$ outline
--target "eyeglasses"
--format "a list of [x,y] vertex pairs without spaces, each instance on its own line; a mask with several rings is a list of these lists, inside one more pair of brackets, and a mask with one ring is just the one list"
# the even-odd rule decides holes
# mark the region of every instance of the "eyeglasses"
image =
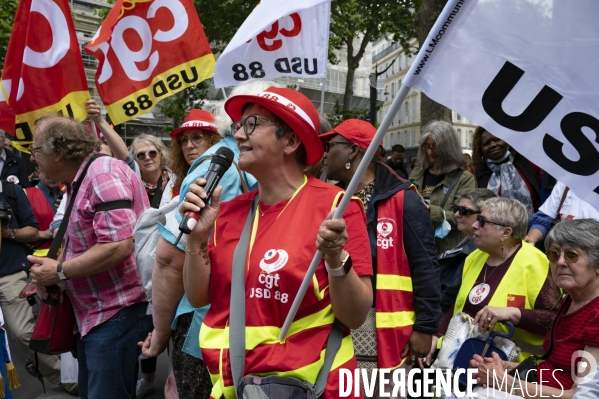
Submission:
[[427,152],[429,151],[436,152],[437,150],[437,149],[436,145],[429,146],[425,144],[421,147]]
[[480,227],[483,228],[486,223],[488,223],[504,227],[509,227],[489,220],[480,215],[478,215],[476,220],[478,221]]
[[44,147],[42,146],[38,146],[40,147],[31,147],[29,150],[30,154],[35,157],[35,152],[40,150]]
[[145,160],[146,158],[146,154],[152,159],[156,158],[159,152],[152,150],[148,152],[141,152],[136,155],[136,158],[141,161]]
[[249,115],[244,121],[234,122],[231,126],[231,130],[234,132],[238,131],[242,126],[245,133],[249,135],[253,133],[257,125],[267,125],[265,124],[258,124],[257,121],[262,120],[268,122],[272,124],[277,125],[278,123],[270,120],[264,117],[257,115]]
[[562,252],[555,250],[549,250],[547,254],[547,258],[548,258],[550,262],[558,262],[562,253],[564,254],[564,258],[566,262],[571,263],[575,263],[577,262],[579,258],[579,254],[571,250],[567,250]]
[[[480,211],[477,211],[463,206],[459,206],[455,205],[452,209],[453,213],[457,213],[458,211],[461,216],[466,216],[474,214],[480,214]],[[482,223],[481,226],[482,228]]]
[[333,146],[338,144],[343,145],[350,145],[354,144],[349,142],[331,141],[327,141],[325,144],[325,151],[327,152],[331,151],[330,150]]
[[197,133],[189,136],[184,135],[178,138],[178,142],[181,147],[183,147],[187,145],[190,139],[192,143],[195,146],[199,145],[202,141],[204,137],[203,135]]

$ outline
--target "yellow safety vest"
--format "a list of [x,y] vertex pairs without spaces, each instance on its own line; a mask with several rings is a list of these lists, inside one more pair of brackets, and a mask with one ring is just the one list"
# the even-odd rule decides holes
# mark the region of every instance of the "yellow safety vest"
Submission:
[[[524,298],[524,306],[517,306],[526,309],[533,309],[538,295],[546,280],[549,270],[549,262],[546,256],[532,245],[522,241],[522,247],[517,253],[503,278],[489,302],[489,306],[496,307],[506,307],[510,306],[509,302],[517,302],[516,299]],[[477,249],[466,258],[463,271],[461,288],[458,294],[454,308],[454,313],[462,311],[467,298],[488,258],[488,254]],[[519,361],[523,360],[531,354],[543,354],[542,346],[545,336],[532,333],[516,327],[512,339],[521,350]],[[508,332],[507,328],[501,324],[497,324],[495,331]]]

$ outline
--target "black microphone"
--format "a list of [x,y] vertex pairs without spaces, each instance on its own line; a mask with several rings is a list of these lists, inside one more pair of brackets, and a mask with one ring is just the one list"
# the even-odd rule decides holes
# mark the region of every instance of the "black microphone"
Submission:
[[[204,178],[207,182],[205,186],[203,187],[207,195],[203,200],[206,204],[210,200],[214,190],[217,186],[221,178],[230,167],[233,161],[234,157],[233,151],[226,147],[220,147],[213,156],[207,172]],[[176,246],[183,234],[190,234],[197,224],[200,216],[199,212],[189,211],[185,213],[179,226],[180,233],[175,243]]]

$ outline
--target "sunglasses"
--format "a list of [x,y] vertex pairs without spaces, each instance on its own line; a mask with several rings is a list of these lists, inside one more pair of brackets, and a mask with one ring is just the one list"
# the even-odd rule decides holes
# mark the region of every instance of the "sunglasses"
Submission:
[[141,161],[145,160],[146,158],[146,154],[152,159],[156,158],[158,154],[158,152],[154,150],[152,150],[148,152],[141,152],[136,155],[136,158]]
[[202,141],[204,136],[200,134],[196,133],[189,136],[182,136],[178,138],[178,142],[181,147],[183,147],[187,145],[190,139],[192,143],[195,146],[199,145]]
[[480,214],[480,211],[477,211],[463,206],[459,206],[455,205],[456,206],[453,206],[452,210],[454,214],[460,212],[458,213],[462,216],[468,216],[474,214]]
[[484,228],[484,226],[487,222],[488,223],[504,227],[508,227],[507,226],[488,220],[480,215],[478,215],[476,220],[478,221],[480,228]]
[[329,152],[330,150],[333,146],[338,144],[343,145],[350,145],[354,144],[349,142],[331,141],[327,141],[325,144],[325,152]]
[[258,115],[249,115],[244,121],[234,122],[231,126],[232,132],[236,132],[243,127],[244,132],[248,135],[253,133],[257,125],[267,125],[265,124],[258,124],[257,121],[262,120],[270,123],[276,125],[279,124],[266,118]]
[[[565,261],[569,263],[575,263],[577,262],[579,258],[579,254],[571,250],[567,250],[563,252]],[[549,250],[547,254],[547,258],[548,258],[550,262],[558,262],[562,252],[555,250]]]

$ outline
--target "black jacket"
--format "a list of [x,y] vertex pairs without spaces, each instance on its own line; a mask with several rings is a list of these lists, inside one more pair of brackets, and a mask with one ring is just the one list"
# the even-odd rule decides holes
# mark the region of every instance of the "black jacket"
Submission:
[[[411,190],[406,190],[404,196],[403,229],[403,246],[409,263],[412,281],[416,319],[414,327],[417,331],[429,334],[437,334],[442,316],[440,308],[440,290],[438,274],[437,251],[434,238],[434,233],[427,210],[417,193]],[[368,230],[373,261],[373,276],[376,276],[376,269],[378,204],[411,185],[410,181],[402,181],[385,163],[378,163],[376,170],[375,186],[371,195],[369,204],[366,214]]]
[[441,309],[444,315],[448,312],[450,308],[454,306],[461,285],[463,268],[466,259],[476,248],[473,237],[462,246],[457,246],[439,255],[438,261],[440,269],[441,293]]
[[17,177],[19,180],[18,184],[24,188],[30,188],[30,183],[28,177],[26,166],[22,158],[5,149],[3,150],[6,154],[6,159],[4,165],[0,174],[0,180],[7,180],[8,177],[13,175]]

